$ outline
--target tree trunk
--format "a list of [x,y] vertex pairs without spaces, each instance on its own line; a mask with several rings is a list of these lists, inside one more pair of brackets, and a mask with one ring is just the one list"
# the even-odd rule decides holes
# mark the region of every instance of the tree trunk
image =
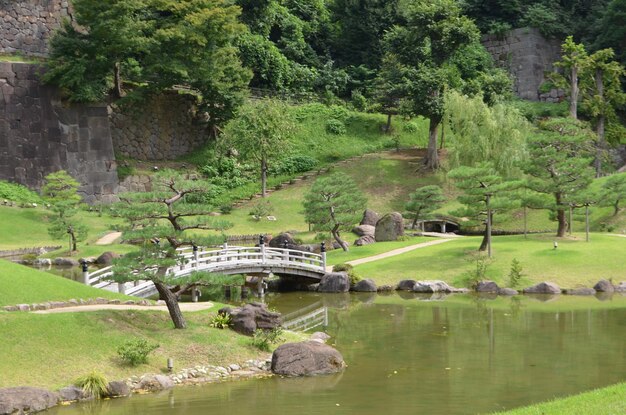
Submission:
[[489,239],[487,225],[485,225],[485,229],[482,241],[480,246],[479,249],[480,252],[483,252],[487,250],[488,243]]
[[570,116],[575,119],[577,119],[577,102],[579,93],[578,80],[578,67],[574,64],[571,70],[571,81],[570,104]]
[[265,198],[266,197],[267,177],[267,162],[266,158],[262,158],[261,163],[261,177],[262,193],[262,197]]
[[[594,162],[596,173],[596,178],[601,177],[602,173],[602,158],[604,154],[605,144],[605,117],[604,112],[602,109],[597,121],[596,131],[598,138],[596,149],[596,157]],[[604,88],[603,81],[603,72],[601,69],[597,69],[595,74],[596,90],[601,103],[604,104],[604,97],[603,92]]]
[[388,133],[392,132],[391,131],[391,127],[392,115],[393,114],[389,113],[387,115],[387,123],[385,128],[385,132]]
[[70,236],[70,252],[74,252],[77,251],[77,241],[76,236],[74,230],[72,226],[69,226],[67,230],[67,232]]
[[123,97],[122,83],[121,78],[121,64],[117,61],[114,66],[114,83],[115,93],[119,99]]
[[345,252],[349,251],[349,247],[347,243],[348,242],[343,241],[340,237],[338,226],[336,226],[332,229],[331,233],[334,238],[337,242],[342,248]]
[[168,286],[160,282],[154,282],[155,287],[159,293],[161,299],[165,301],[167,307],[171,318],[175,328],[178,329],[186,329],[186,323],[181,311],[178,302],[178,298],[171,291]]
[[425,165],[428,169],[432,170],[436,170],[440,167],[437,149],[438,129],[441,119],[441,117],[437,116],[432,116],[429,120],[429,140],[426,158],[425,161]]
[[441,135],[439,148],[442,149],[444,148],[445,142],[445,123],[442,123],[441,126]]
[[417,216],[418,215],[416,215],[413,220],[412,222],[411,229],[413,229],[414,230],[418,219]]
[[620,200],[618,199],[613,203],[614,211],[613,216],[616,216],[619,212],[619,204]]
[[562,197],[561,193],[556,193],[555,195],[557,210],[557,220],[558,222],[557,237],[564,237],[568,227],[565,210],[562,206]]

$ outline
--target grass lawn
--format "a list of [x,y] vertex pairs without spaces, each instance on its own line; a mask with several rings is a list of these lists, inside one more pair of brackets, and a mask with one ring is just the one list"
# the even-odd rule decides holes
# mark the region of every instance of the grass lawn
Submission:
[[[575,234],[576,239],[561,239],[557,250],[553,249],[552,244],[555,238],[551,235],[529,235],[527,240],[522,236],[494,237],[493,246],[494,258],[487,271],[487,277],[506,285],[512,259],[517,259],[522,265],[524,273],[531,282],[552,281],[564,288],[570,288],[583,285],[592,287],[600,278],[612,278],[616,282],[626,280],[626,239],[606,234],[592,234],[590,243],[584,242],[584,235]],[[408,253],[378,261],[357,266],[356,270],[363,278],[373,278],[378,284],[392,284],[404,279],[439,279],[454,283],[459,276],[476,266],[474,261],[468,261],[469,254],[476,251],[480,243],[481,237],[467,237],[454,240],[443,244],[416,250]]]
[[569,397],[504,412],[500,412],[493,415],[561,415],[565,414],[570,415],[614,415],[626,413],[626,383],[619,384]]
[[101,297],[111,299],[132,299],[129,297],[105,290],[90,287],[74,281],[3,260],[0,260],[0,306],[20,304],[24,303],[29,304],[51,301],[63,301],[73,299],[84,299]]
[[355,246],[351,246],[348,252],[338,249],[327,252],[327,264],[332,265],[372,256],[387,252],[393,250],[433,240],[432,238],[424,237],[411,237],[404,241],[382,242],[359,247]]

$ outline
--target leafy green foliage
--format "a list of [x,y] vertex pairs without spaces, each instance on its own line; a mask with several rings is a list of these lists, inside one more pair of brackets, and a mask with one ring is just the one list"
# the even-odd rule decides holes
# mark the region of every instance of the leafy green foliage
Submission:
[[20,204],[31,203],[40,203],[41,199],[39,195],[26,187],[18,184],[4,181],[0,181],[0,199],[15,202]]
[[271,349],[271,345],[282,341],[281,337],[283,333],[283,329],[280,327],[276,327],[270,330],[256,329],[254,332],[251,344],[257,348],[262,351],[269,352]]
[[268,173],[271,175],[291,175],[310,171],[318,165],[318,160],[310,156],[306,155],[297,154],[295,155],[286,157],[275,162],[273,166],[268,169]]
[[553,37],[567,32],[567,29],[554,8],[542,3],[536,3],[528,6],[520,22],[523,25],[538,28],[545,37]]
[[362,280],[361,276],[355,271],[352,265],[345,263],[341,263],[339,264],[335,264],[333,267],[333,272],[346,272],[348,276],[351,285],[355,285],[357,283]]
[[325,128],[328,133],[335,135],[344,135],[346,132],[346,127],[344,123],[340,120],[333,118],[331,118],[327,120]]
[[134,339],[126,342],[119,347],[117,351],[118,355],[122,361],[130,366],[137,366],[141,364],[146,364],[148,361],[148,355],[159,347],[159,345],[150,343],[144,339]]
[[455,279],[455,283],[474,290],[478,283],[485,280],[488,268],[492,264],[492,260],[486,255],[482,253],[472,253],[466,259],[466,261],[472,264],[472,268],[468,269],[465,273]]
[[260,200],[254,204],[250,212],[250,213],[257,221],[271,214],[273,210],[270,200]]
[[92,396],[96,399],[100,399],[101,397],[105,395],[108,387],[108,382],[104,375],[97,371],[93,371],[89,373],[76,379],[74,382],[75,385],[83,389],[83,392],[88,396]]
[[222,314],[218,313],[210,317],[209,323],[209,327],[221,329],[225,329],[229,327],[231,322],[231,318],[230,314],[225,314],[227,313]]
[[57,239],[62,239],[69,235],[70,239],[70,251],[77,251],[77,242],[86,239],[88,230],[86,226],[80,223],[75,217],[81,199],[77,192],[80,184],[65,171],[61,170],[45,177],[45,184],[42,188],[42,195],[51,208],[55,215],[48,228],[48,232],[51,237]]
[[409,196],[409,201],[405,204],[406,217],[413,219],[412,225],[412,229],[414,229],[418,220],[427,218],[430,213],[440,208],[446,200],[446,199],[440,186],[432,185],[424,186],[419,188]]
[[366,206],[366,199],[351,178],[343,173],[334,173],[328,176],[317,179],[309,191],[305,196],[303,204],[305,212],[306,222],[313,224],[313,229],[317,231],[330,231],[337,242],[343,247],[344,251],[348,250],[347,243],[340,238],[340,232],[350,230],[354,224],[358,222]]
[[522,286],[528,283],[527,278],[525,278],[525,274],[523,272],[523,268],[520,262],[515,258],[511,262],[510,270],[508,276],[509,280],[508,281],[509,287],[513,288],[517,288]]
[[614,210],[612,215],[615,216],[620,212],[620,203],[626,199],[626,174],[623,173],[612,176],[603,184],[600,197],[601,205],[606,206],[612,206]]

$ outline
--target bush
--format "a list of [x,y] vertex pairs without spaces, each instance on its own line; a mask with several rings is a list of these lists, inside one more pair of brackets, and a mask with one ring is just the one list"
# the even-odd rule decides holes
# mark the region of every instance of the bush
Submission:
[[14,202],[22,204],[25,203],[41,203],[41,199],[39,195],[26,187],[21,185],[4,181],[0,181],[0,199]]
[[337,119],[333,118],[331,118],[327,120],[326,125],[326,130],[329,134],[338,135],[344,135],[347,131],[345,124],[341,121]]
[[261,200],[256,203],[252,208],[249,214],[253,216],[257,221],[266,216],[271,215],[273,208],[269,200]]
[[418,124],[414,121],[409,121],[404,124],[402,128],[403,130],[404,131],[408,133],[417,133],[419,129],[419,128]]
[[218,313],[210,318],[209,325],[209,327],[217,328],[222,329],[228,328],[231,322],[231,318],[230,314],[222,314]]
[[524,278],[523,269],[520,263],[517,259],[512,259],[511,266],[509,274],[509,286],[512,288],[517,288],[529,282]]
[[362,278],[357,274],[352,265],[344,263],[340,264],[337,264],[333,266],[333,272],[346,272],[349,278],[351,286],[359,282]]
[[463,285],[468,288],[474,289],[480,281],[485,280],[488,267],[491,263],[491,259],[487,257],[484,253],[477,253],[472,255],[466,260],[472,264],[473,268],[467,271],[456,280],[455,279],[455,284]]
[[75,385],[81,388],[86,395],[91,396],[97,399],[101,397],[106,394],[108,386],[108,381],[102,373],[95,371],[93,371],[88,374],[78,378],[74,382]]
[[269,352],[271,348],[271,345],[282,341],[281,334],[282,336],[283,331],[281,327],[275,327],[274,329],[268,330],[256,329],[253,335],[252,341],[252,345],[263,351]]
[[232,212],[233,208],[233,206],[231,205],[223,205],[219,207],[220,212],[223,214],[229,214]]
[[316,159],[312,157],[304,155],[294,155],[281,160],[277,162],[267,170],[270,175],[289,175],[306,172],[311,170],[319,163]]
[[368,102],[364,95],[358,90],[353,90],[351,94],[351,100],[350,102],[355,110],[359,111],[364,112],[367,110],[368,106]]
[[136,339],[125,342],[118,350],[118,354],[123,362],[124,362],[131,366],[135,366],[147,363],[148,355],[160,346],[157,344],[150,344],[146,339]]

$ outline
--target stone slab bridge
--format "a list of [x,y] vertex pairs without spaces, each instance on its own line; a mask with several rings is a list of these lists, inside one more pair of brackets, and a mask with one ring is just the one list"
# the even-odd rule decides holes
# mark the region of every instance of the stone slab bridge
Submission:
[[[229,246],[225,244],[221,249],[211,249],[199,247],[178,249],[179,255],[183,257],[182,264],[171,268],[167,272],[175,277],[182,277],[197,271],[230,275],[235,274],[241,274],[261,276],[275,274],[308,278],[319,281],[325,273],[326,263],[326,251],[319,254],[284,248],[275,248],[262,245],[258,247],[251,247]],[[106,267],[90,273],[84,263],[83,268],[83,282],[94,287],[117,291],[123,294],[146,298],[158,293],[152,281],[143,281],[124,283],[115,283],[109,280],[113,273],[112,266]],[[259,278],[259,289],[262,290],[263,279]]]

